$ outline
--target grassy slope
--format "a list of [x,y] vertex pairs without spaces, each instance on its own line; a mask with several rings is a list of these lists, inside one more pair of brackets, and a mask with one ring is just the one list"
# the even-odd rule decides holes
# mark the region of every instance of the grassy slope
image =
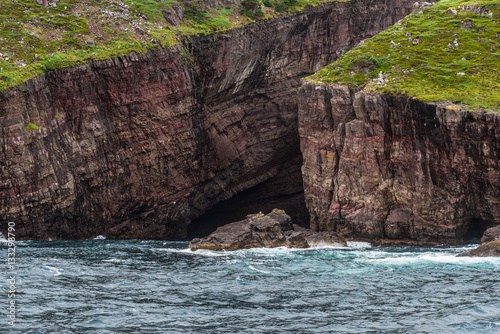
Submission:
[[[236,27],[260,19],[270,18],[280,14],[300,10],[309,5],[318,5],[329,0],[259,0],[246,0],[237,8],[210,9],[206,10],[189,1],[164,0],[163,2],[151,0],[61,0],[54,9],[52,6],[45,7],[38,5],[35,0],[0,0],[0,91],[18,85],[44,72],[57,68],[68,67],[91,60],[100,60],[132,53],[144,53],[149,50],[164,47],[168,48],[178,44],[181,39],[187,36],[206,34]],[[164,16],[162,11],[171,7],[174,2],[178,2],[184,8],[184,16],[180,26],[176,28],[169,25]]]
[[308,79],[314,82],[341,83],[361,87],[373,92],[403,94],[425,101],[450,101],[463,104],[475,108],[481,107],[491,109],[500,107],[500,0],[478,0],[472,1],[442,0],[433,6],[415,12],[395,25],[347,53],[339,60],[321,70]]

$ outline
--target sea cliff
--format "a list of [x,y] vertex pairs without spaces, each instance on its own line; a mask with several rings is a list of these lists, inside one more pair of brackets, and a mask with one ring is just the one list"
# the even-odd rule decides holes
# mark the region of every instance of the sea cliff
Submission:
[[311,228],[318,230],[330,230],[342,232],[346,235],[373,240],[388,239],[395,243],[399,240],[422,243],[455,243],[471,237],[480,238],[485,229],[500,223],[500,114],[486,111],[468,111],[452,103],[429,103],[399,95],[372,93],[342,85],[334,85],[305,82],[301,92],[299,108],[299,128],[304,164],[302,168],[306,201],[311,217]]
[[[16,236],[26,239],[88,238],[98,235],[120,238],[178,238],[186,236],[188,225],[217,204],[250,190],[249,197],[239,200],[253,208],[260,206],[259,201],[284,209],[293,217],[306,217],[300,171],[302,160],[299,144],[297,91],[303,78],[336,59],[361,41],[392,25],[412,10],[413,2],[400,0],[364,0],[327,4],[284,16],[205,36],[193,37],[172,48],[151,51],[142,55],[133,54],[50,71],[19,86],[0,92],[0,221],[16,221]],[[228,218],[236,220],[247,214],[244,209]]]

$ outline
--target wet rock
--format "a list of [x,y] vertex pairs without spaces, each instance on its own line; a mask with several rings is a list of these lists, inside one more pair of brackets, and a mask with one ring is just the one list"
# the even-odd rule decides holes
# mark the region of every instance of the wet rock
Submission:
[[500,257],[500,241],[493,241],[480,245],[479,247],[468,252],[457,255],[457,257]]
[[204,238],[197,238],[192,240],[188,247],[192,250],[202,249],[217,250],[232,250],[265,247],[271,248],[276,247],[303,248],[308,248],[314,246],[346,246],[345,241],[335,233],[331,232],[314,232],[307,229],[294,227],[291,223],[291,218],[282,210],[275,209],[270,214],[264,215],[262,214],[250,215],[244,220],[219,227],[216,231]]

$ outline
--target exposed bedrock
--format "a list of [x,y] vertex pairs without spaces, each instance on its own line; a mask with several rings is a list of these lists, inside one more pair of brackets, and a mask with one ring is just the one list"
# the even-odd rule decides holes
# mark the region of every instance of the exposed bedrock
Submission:
[[312,229],[342,231],[344,235],[370,239],[415,240],[423,243],[444,242],[460,242],[465,238],[479,238],[486,228],[500,224],[500,114],[479,111],[464,112],[450,103],[426,103],[400,96],[389,96],[349,90],[346,86],[305,83],[301,92],[299,108],[299,130],[304,161],[303,170],[306,204],[311,215]]
[[[360,41],[389,26],[410,12],[413,1],[395,0],[364,0],[344,3],[332,3],[286,16],[191,40],[182,46],[141,55],[131,55],[47,73],[19,87],[0,93],[0,221],[15,221],[18,238],[88,238],[99,234],[120,238],[176,238],[185,236],[189,224],[212,207],[262,183],[275,184],[273,199],[293,193],[299,199],[302,195],[300,178],[292,177],[301,166],[297,118],[297,91],[302,77],[333,61]],[[289,173],[296,184],[282,182]],[[273,207],[283,207],[294,212],[279,203],[273,203]],[[297,216],[308,215],[299,208]]]

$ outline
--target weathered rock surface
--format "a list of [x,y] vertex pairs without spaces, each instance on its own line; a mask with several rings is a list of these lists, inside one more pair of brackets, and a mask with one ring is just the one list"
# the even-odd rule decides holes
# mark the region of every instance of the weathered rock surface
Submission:
[[163,13],[166,20],[169,24],[176,28],[179,26],[183,16],[183,8],[177,3],[173,3],[170,8],[163,10]]
[[304,163],[302,168],[306,201],[311,217],[311,228],[315,230],[341,232],[345,235],[371,239],[396,239],[446,243],[460,242],[473,230],[478,238],[487,227],[500,224],[500,114],[481,111],[464,112],[449,103],[436,104],[426,103],[400,96],[388,96],[350,90],[345,86],[305,83],[301,92],[299,107],[299,130]]
[[483,243],[487,243],[493,241],[500,241],[500,225],[493,227],[487,229],[484,233],[481,239],[482,244]]
[[[184,237],[190,223],[215,205],[275,177],[283,179],[301,167],[298,132],[296,92],[302,78],[334,60],[362,40],[393,24],[412,10],[412,0],[363,0],[344,3],[331,3],[297,13],[208,36],[195,38],[181,47],[122,57],[51,72],[0,94],[0,222],[16,221],[16,237],[34,239],[85,238],[103,235],[113,238],[169,238]],[[290,194],[298,185],[282,183],[281,188],[274,189],[275,194]],[[38,131],[26,128],[30,123],[38,125]],[[5,233],[6,224],[0,230]]]
[[275,209],[270,213],[266,215],[260,214],[250,215],[244,220],[228,224],[218,228],[215,232],[204,238],[196,238],[191,241],[188,247],[192,250],[202,249],[217,250],[232,250],[265,247],[269,248],[278,247],[301,248],[308,248],[312,246],[336,246],[341,247],[346,245],[345,241],[333,232],[322,232],[318,233],[292,225],[292,219],[284,211]]
[[500,241],[493,241],[480,245],[479,247],[468,252],[457,255],[457,257],[500,257]]

